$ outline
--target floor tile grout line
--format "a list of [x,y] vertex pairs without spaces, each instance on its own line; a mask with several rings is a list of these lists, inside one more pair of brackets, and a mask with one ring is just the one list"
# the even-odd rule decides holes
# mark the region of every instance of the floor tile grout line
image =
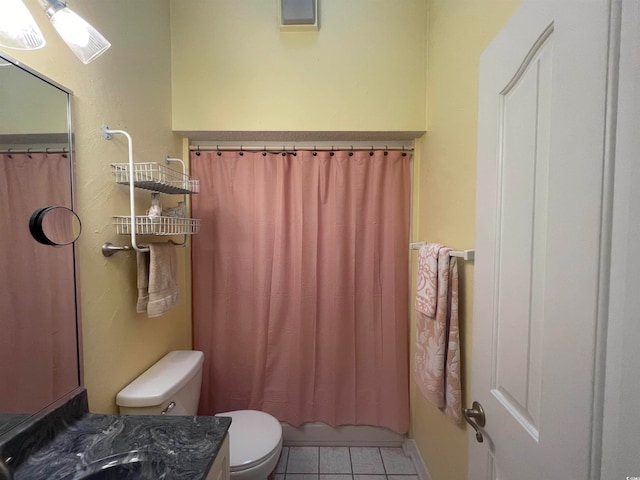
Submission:
[[284,466],[284,470],[283,472],[285,480],[286,480],[286,475],[288,463],[289,457],[289,451],[287,450],[286,458]]
[[349,447],[349,466],[351,469],[351,480],[356,480],[356,475],[354,471],[353,470],[353,461],[351,458],[351,447]]
[[386,479],[387,474],[388,476],[386,466],[384,462],[384,458],[382,456],[381,449],[378,447],[377,449],[383,468],[385,476]]

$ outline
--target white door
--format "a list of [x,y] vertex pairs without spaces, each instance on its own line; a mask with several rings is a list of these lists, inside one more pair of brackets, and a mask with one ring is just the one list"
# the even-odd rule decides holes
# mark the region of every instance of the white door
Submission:
[[591,474],[592,443],[598,436],[593,427],[595,362],[601,288],[602,237],[603,233],[603,184],[608,166],[605,155],[609,21],[608,0],[526,0],[481,57],[477,189],[476,244],[472,363],[472,389],[466,401],[479,401],[485,412],[484,442],[479,444],[470,428],[469,480],[588,480]]

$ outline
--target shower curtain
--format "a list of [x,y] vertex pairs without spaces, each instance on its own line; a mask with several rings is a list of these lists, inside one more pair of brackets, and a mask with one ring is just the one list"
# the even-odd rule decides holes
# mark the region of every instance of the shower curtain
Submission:
[[0,154],[0,224],[0,273],[0,376],[7,385],[2,386],[11,394],[0,395],[0,413],[34,413],[79,385],[77,361],[75,294],[72,246],[55,248],[37,243],[29,233],[29,219],[36,209],[52,205],[71,206],[70,159],[58,154]]
[[206,353],[200,411],[201,415],[237,409],[259,409],[295,426],[308,422],[324,422],[330,425],[370,425],[386,427],[400,433],[408,432],[408,256],[410,197],[409,156],[403,152],[322,152],[300,151],[296,153],[200,152],[191,155],[191,173],[201,181],[201,193],[192,197],[193,218],[202,218],[201,233],[192,237],[193,347]]

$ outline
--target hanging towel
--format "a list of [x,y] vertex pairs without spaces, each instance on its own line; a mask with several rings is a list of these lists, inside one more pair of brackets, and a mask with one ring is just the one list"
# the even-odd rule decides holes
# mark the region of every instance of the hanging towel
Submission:
[[437,244],[428,244],[421,247],[418,254],[418,264],[417,287],[415,306],[416,310],[431,318],[436,316],[438,280],[438,252],[444,246]]
[[149,272],[147,313],[149,317],[156,317],[162,315],[176,305],[179,298],[179,294],[176,275],[177,275],[177,260],[175,247],[169,243],[158,243],[154,244],[150,244],[150,257]]
[[[448,255],[451,249],[435,244],[429,244],[420,249],[419,258],[423,257],[432,264],[432,257],[437,256],[437,268],[428,273],[437,272],[435,297],[427,296],[428,299],[435,298],[435,309],[425,307],[426,312],[434,312],[431,316],[420,311],[416,300],[416,343],[414,363],[414,377],[418,387],[423,396],[441,410],[455,423],[459,423],[461,418],[461,390],[458,310],[458,282],[457,259]],[[428,279],[418,266],[418,286],[421,285],[421,276]],[[433,288],[433,281],[431,277],[430,288]],[[428,305],[432,300],[423,304]]]
[[138,298],[136,308],[136,313],[142,313],[146,312],[149,298],[149,294],[148,290],[149,284],[149,267],[150,257],[149,252],[136,252],[137,270],[137,278]]

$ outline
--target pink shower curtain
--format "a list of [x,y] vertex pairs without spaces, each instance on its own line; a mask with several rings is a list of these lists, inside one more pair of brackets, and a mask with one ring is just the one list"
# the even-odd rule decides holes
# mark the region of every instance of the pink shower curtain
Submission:
[[334,425],[375,425],[406,433],[409,425],[408,396],[408,259],[410,194],[409,157],[399,152],[326,152],[301,151],[295,154],[203,152],[191,156],[191,173],[201,181],[201,193],[193,197],[193,217],[202,219],[201,234],[194,236],[192,251],[194,348],[206,353],[200,411],[201,415],[236,409],[259,409],[293,425],[319,421]]
[[29,233],[29,219],[36,209],[51,205],[71,206],[69,159],[59,154],[0,154],[0,273],[0,375],[6,393],[0,394],[0,413],[34,413],[79,385],[76,340],[73,250],[72,245],[56,248],[37,243]]

